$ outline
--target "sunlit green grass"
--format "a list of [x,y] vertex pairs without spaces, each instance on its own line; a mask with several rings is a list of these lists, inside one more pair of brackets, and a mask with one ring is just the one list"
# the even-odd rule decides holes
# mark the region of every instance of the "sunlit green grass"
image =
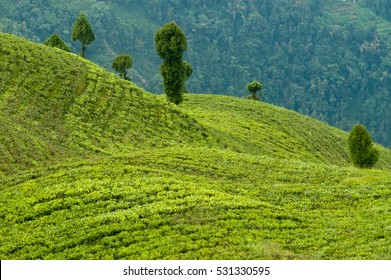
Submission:
[[352,168],[341,168],[325,165],[224,151],[191,148],[182,150],[150,150],[94,162],[83,162],[22,174],[9,181],[5,181],[1,193],[1,258],[34,259],[271,259],[305,259],[309,258],[336,259],[390,259],[391,232],[391,179],[386,171],[363,171]]
[[391,259],[391,151],[378,146],[381,151],[380,161],[373,170],[360,170],[351,166],[347,150],[346,133],[302,115],[266,103],[215,95],[186,95],[184,103],[178,107],[166,102],[163,96],[155,96],[77,56],[26,41],[0,33],[0,259]]
[[207,132],[193,119],[165,101],[138,88],[133,84],[123,80],[95,65],[74,55],[38,44],[31,43],[11,35],[0,34],[0,69],[1,73],[0,88],[0,147],[3,152],[0,155],[0,172],[11,175],[18,170],[41,166],[71,158],[83,158],[92,154],[110,154],[149,147],[165,147],[175,145],[201,144],[207,141]]
[[[199,95],[186,95],[185,101],[181,106],[188,114],[196,119],[202,125],[207,128],[222,146],[234,151],[242,152],[257,155],[269,155],[274,157],[294,159],[343,166],[351,165],[348,154],[347,133],[321,122],[286,109],[261,102],[254,101],[218,95]],[[376,167],[391,170],[391,155],[390,151],[379,146],[382,155]]]

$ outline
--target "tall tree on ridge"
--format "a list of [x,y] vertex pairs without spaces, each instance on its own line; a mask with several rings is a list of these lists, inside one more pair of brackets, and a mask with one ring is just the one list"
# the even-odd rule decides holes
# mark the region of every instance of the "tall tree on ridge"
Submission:
[[87,18],[84,13],[80,13],[73,26],[72,35],[72,40],[74,41],[79,40],[82,44],[81,57],[85,58],[85,54],[86,46],[90,44],[95,40],[95,36],[92,30],[90,23],[89,23]]
[[163,80],[164,90],[169,101],[179,105],[183,100],[183,95],[184,85],[189,75],[191,75],[190,69],[183,60],[183,54],[187,47],[187,41],[185,35],[176,23],[170,22],[159,29],[155,35],[155,43],[157,52],[160,58],[163,59],[163,63],[160,68],[160,70]]

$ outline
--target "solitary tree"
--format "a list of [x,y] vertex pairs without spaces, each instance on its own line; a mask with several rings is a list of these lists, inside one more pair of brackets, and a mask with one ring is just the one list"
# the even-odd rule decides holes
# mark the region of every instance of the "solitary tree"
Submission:
[[85,58],[85,54],[86,46],[90,44],[95,40],[95,36],[92,30],[91,26],[86,17],[85,14],[81,13],[76,20],[73,26],[72,35],[72,40],[74,41],[79,40],[82,44],[81,57]]
[[176,23],[170,22],[159,29],[155,35],[155,43],[157,52],[160,58],[163,59],[163,63],[160,68],[160,70],[163,80],[164,90],[169,101],[179,105],[183,101],[183,96],[182,92],[184,89],[184,85],[190,71],[183,60],[183,54],[187,47],[187,41],[183,32]]
[[68,47],[66,44],[60,37],[57,33],[54,33],[46,40],[44,44],[48,46],[55,47],[68,52],[70,51],[69,45]]
[[348,140],[350,155],[352,161],[354,165],[358,167],[365,168],[369,168],[373,166],[377,161],[379,156],[379,152],[373,146],[371,136],[363,125],[357,124],[353,128],[349,135]]
[[[248,96],[248,99],[256,100],[260,100],[260,98],[262,95],[263,94],[262,89],[263,88],[262,84],[255,80],[253,82],[249,83],[246,85],[249,92],[250,92],[250,96]],[[257,92],[260,91],[259,95],[257,95]]]
[[127,69],[131,68],[132,64],[132,57],[126,54],[120,54],[122,55],[118,55],[113,61],[112,64],[112,68],[118,72],[119,72],[120,76],[123,78],[127,80],[131,80],[127,77]]

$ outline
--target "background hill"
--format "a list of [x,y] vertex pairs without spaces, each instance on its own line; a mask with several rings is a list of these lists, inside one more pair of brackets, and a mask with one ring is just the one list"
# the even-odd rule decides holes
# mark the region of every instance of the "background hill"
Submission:
[[[54,160],[60,162],[65,159],[90,155],[109,155],[147,147],[192,146],[221,147],[244,153],[260,154],[340,165],[349,165],[345,133],[314,120],[284,109],[263,103],[221,96],[199,95],[188,95],[184,104],[179,108],[166,102],[165,98],[149,94],[134,85],[75,55],[34,43],[28,42],[12,35],[0,34],[0,53],[1,85],[0,89],[1,143],[3,152],[0,161],[0,171],[7,173],[40,165]],[[378,167],[387,167],[391,162],[387,151]]]
[[11,35],[1,34],[0,41],[0,67],[1,71],[0,98],[0,143],[2,152],[0,156],[0,170],[6,173],[54,161],[61,161],[66,158],[79,157],[95,154],[108,154],[133,150],[143,147],[163,147],[173,145],[180,146],[192,143],[202,143],[207,136],[204,129],[193,119],[162,99],[147,93],[128,82],[122,80],[94,64],[82,59],[75,55],[41,45],[28,42]]
[[391,151],[381,147],[381,160],[374,170],[361,170],[351,167],[347,154],[347,134],[323,123],[288,110],[260,102],[216,95],[186,95],[184,103],[179,107],[167,103],[163,96],[155,96],[75,55],[24,40],[12,35],[0,34],[0,157],[0,259],[389,259],[391,240],[390,198],[391,194]]
[[[119,53],[130,53],[134,58],[134,65],[131,75],[138,85],[151,92],[160,93],[162,89],[159,68],[160,61],[155,53],[153,37],[158,27],[169,21],[175,20],[187,35],[189,43],[186,59],[193,65],[194,71],[188,85],[189,92],[210,92],[238,96],[246,95],[245,84],[257,78],[264,84],[266,101],[318,119],[345,130],[350,130],[356,122],[365,123],[376,141],[391,148],[391,109],[389,87],[391,83],[391,42],[390,1],[350,0],[251,1],[200,1],[192,2],[160,0],[140,1],[72,0],[60,3],[52,0],[38,1],[14,1],[4,0],[0,13],[0,31],[16,34],[41,43],[56,31],[69,43],[72,25],[80,10],[86,13],[98,38],[87,50],[87,57],[109,69],[112,59]],[[80,44],[74,43],[71,49],[77,54],[80,50]]]

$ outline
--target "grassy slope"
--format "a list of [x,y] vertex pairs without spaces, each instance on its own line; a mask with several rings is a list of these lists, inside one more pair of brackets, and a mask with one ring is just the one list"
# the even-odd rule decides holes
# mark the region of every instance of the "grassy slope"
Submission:
[[382,171],[368,171],[259,156],[201,148],[187,148],[180,151],[170,149],[141,151],[99,162],[82,162],[24,174],[6,182],[1,191],[1,258],[34,259],[262,259],[309,259],[389,259],[391,255],[391,187],[390,173]]
[[[187,95],[184,102],[181,106],[187,113],[193,117],[215,137],[222,147],[238,152],[291,159],[292,158],[307,161],[343,166],[350,165],[347,144],[347,133],[321,122],[294,112],[269,104],[231,97],[214,95]],[[391,151],[379,146],[382,156],[376,167],[391,170]]]
[[[75,56],[24,41],[10,35],[0,35],[1,88],[0,93],[0,166],[3,173],[0,190],[0,259],[43,259],[253,259],[258,258],[277,259],[300,258],[344,259],[391,259],[391,187],[390,172],[386,170],[360,170],[349,167],[346,150],[346,133],[287,110],[266,104],[222,96],[187,95],[185,103],[179,108],[169,105],[160,97],[153,96]],[[390,169],[391,151],[384,150],[378,168]]]
[[207,134],[194,120],[163,100],[144,91],[93,64],[74,55],[22,40],[14,36],[2,34],[0,38],[0,143],[2,152],[0,156],[0,172],[11,174],[18,170],[32,167],[54,161],[60,162],[67,158],[86,156],[93,154],[108,154],[133,150],[142,147],[161,147],[173,145],[185,145],[189,143],[202,143]]

